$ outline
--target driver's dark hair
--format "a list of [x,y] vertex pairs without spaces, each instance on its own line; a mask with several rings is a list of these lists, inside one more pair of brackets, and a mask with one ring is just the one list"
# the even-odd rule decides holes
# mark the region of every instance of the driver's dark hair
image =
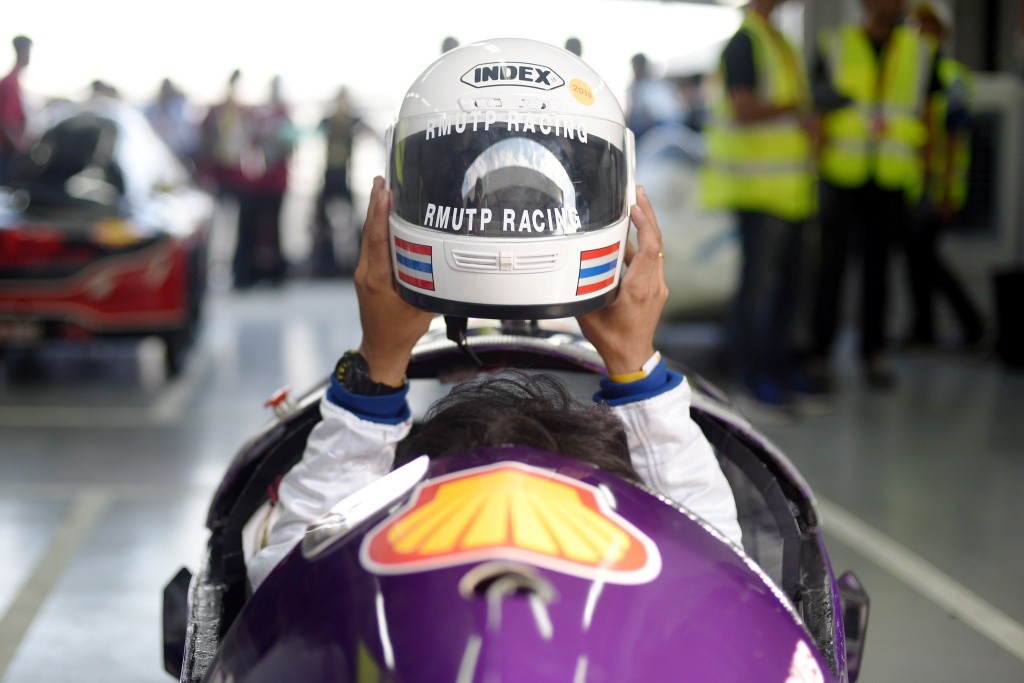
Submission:
[[432,457],[463,453],[487,446],[518,445],[556,453],[595,465],[605,471],[635,482],[641,481],[630,460],[627,438],[622,424],[607,406],[577,399],[558,378],[550,374],[506,370],[499,373],[486,373],[456,386],[429,408],[424,418],[397,447],[396,465],[424,453]]

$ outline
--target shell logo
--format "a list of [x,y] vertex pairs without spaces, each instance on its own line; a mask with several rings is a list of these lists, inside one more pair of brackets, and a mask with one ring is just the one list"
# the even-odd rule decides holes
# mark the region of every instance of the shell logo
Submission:
[[382,522],[364,538],[360,558],[367,569],[379,574],[401,574],[498,559],[518,561],[566,574],[618,584],[638,584],[652,581],[660,572],[661,558],[655,542],[610,508],[605,494],[591,485],[539,468],[519,463],[505,462],[459,472],[420,484],[407,505],[396,515]]

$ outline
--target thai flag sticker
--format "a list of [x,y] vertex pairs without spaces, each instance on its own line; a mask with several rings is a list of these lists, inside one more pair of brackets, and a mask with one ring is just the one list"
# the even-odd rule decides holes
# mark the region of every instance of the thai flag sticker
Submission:
[[408,242],[398,237],[394,238],[398,268],[397,276],[400,280],[418,288],[433,291],[434,287],[432,263],[432,247]]
[[614,282],[615,270],[618,264],[618,257],[620,242],[605,247],[581,252],[579,277],[576,295],[584,295],[607,288]]

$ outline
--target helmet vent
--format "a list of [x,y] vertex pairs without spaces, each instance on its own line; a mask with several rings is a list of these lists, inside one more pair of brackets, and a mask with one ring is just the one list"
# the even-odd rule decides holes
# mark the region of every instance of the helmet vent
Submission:
[[465,96],[458,99],[459,107],[463,110],[485,110],[514,109],[530,111],[545,111],[553,108],[556,101],[549,98],[527,97],[515,98],[483,97]]
[[493,97],[462,97],[458,99],[461,110],[471,110],[475,109],[482,110],[502,109],[502,99]]
[[559,261],[558,254],[538,254],[536,255],[518,255],[515,259],[514,269],[518,271],[530,271],[539,272],[552,270],[558,267]]
[[550,108],[551,104],[548,100],[535,98],[523,98],[518,105],[519,109],[535,111],[542,111]]
[[561,259],[558,253],[534,254],[514,254],[510,261],[508,252],[503,254],[496,252],[488,253],[484,252],[453,249],[449,251],[452,265],[459,270],[478,272],[512,271],[519,272],[546,272],[558,269],[561,263]]
[[499,255],[496,253],[488,253],[474,252],[459,250],[451,250],[451,255],[457,268],[464,270],[486,272],[499,271]]

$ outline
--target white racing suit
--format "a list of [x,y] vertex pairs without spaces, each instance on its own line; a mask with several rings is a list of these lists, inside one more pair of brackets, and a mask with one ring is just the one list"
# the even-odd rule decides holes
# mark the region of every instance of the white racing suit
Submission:
[[[733,494],[703,433],[690,416],[691,388],[682,376],[666,370],[663,360],[647,379],[617,387],[605,379],[597,399],[609,404],[625,426],[632,463],[643,483],[689,509],[739,546],[742,539]],[[400,419],[385,420],[356,414],[331,400],[339,394],[329,390],[321,402],[322,421],[312,429],[303,458],[281,480],[275,517],[265,544],[248,564],[249,579],[254,590],[302,538],[308,525],[324,517],[335,504],[392,470],[396,445],[409,432],[412,421],[402,393]]]

